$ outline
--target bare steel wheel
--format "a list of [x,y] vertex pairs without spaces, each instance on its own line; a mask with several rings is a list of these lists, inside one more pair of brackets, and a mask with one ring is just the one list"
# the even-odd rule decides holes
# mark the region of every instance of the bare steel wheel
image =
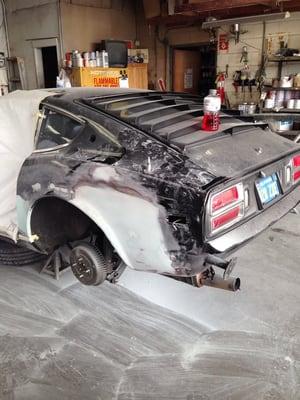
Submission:
[[98,248],[91,244],[85,242],[81,242],[75,246],[71,252],[70,259],[71,268],[74,275],[82,284],[89,285],[99,285],[104,282],[107,276],[107,269],[105,260],[102,254]]

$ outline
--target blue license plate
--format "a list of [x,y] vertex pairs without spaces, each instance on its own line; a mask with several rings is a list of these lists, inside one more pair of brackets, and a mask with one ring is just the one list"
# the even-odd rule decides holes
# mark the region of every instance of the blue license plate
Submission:
[[256,182],[256,185],[259,197],[261,201],[262,205],[269,203],[273,200],[278,196],[280,195],[280,192],[277,174],[275,173],[270,176],[268,176]]

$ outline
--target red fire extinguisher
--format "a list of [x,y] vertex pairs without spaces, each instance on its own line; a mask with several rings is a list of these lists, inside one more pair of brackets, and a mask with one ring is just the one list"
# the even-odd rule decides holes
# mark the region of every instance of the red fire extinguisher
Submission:
[[225,73],[222,72],[218,74],[215,83],[216,81],[217,92],[221,99],[221,104],[224,104],[225,102]]

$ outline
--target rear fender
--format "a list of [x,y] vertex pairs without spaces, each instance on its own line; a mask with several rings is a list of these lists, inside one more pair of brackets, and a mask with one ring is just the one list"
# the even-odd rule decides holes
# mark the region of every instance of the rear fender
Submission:
[[127,194],[119,192],[108,187],[100,189],[96,187],[86,186],[82,186],[76,189],[75,197],[69,202],[85,213],[104,233],[125,263],[129,266],[138,270],[162,273],[174,273],[174,269],[170,258],[170,250],[178,251],[179,247],[172,234],[168,225],[164,210],[162,207],[147,200]]
[[[146,199],[122,192],[106,186],[100,187],[85,185],[80,185],[76,190],[71,198],[67,200],[63,199],[78,209],[95,223],[103,232],[124,262],[132,268],[138,270],[169,274],[174,274],[174,268],[171,261],[170,252],[179,250],[179,246],[172,234],[168,225],[164,208],[158,204]],[[33,205],[27,215],[26,228],[27,234],[32,242],[38,239],[36,233],[32,231],[32,222],[31,220],[34,208],[37,203],[42,198],[39,198]]]

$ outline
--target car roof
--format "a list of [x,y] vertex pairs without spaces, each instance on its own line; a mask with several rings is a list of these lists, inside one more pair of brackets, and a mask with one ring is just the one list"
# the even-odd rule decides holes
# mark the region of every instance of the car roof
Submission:
[[75,100],[79,100],[83,98],[92,98],[96,97],[103,98],[101,97],[124,95],[129,95],[133,93],[145,93],[150,91],[148,90],[135,89],[119,88],[105,88],[83,87],[71,87],[73,88],[53,89],[49,89],[49,95],[47,98],[47,103],[50,104],[57,105],[60,103],[64,104],[68,102],[72,103]]
[[239,116],[221,112],[221,117],[222,123],[218,131],[212,132],[208,132],[201,130],[201,121],[203,114],[203,103],[201,97],[187,93],[162,92],[136,89],[110,88],[70,88],[58,90],[45,99],[44,103],[50,104],[64,109],[73,113],[75,108],[87,106],[97,111],[118,119],[122,122],[145,132],[171,145],[181,148],[197,144],[200,141],[213,139],[217,136],[227,134],[227,132],[233,133],[233,129],[239,131],[253,127],[253,122]]

